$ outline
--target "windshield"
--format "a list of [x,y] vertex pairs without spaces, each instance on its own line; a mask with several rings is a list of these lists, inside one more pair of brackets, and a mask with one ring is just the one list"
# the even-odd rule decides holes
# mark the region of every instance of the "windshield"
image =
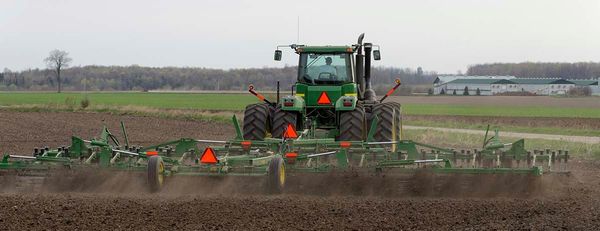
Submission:
[[338,84],[353,81],[352,74],[351,54],[349,53],[328,54],[306,53],[300,54],[299,73],[298,80],[303,83],[314,84]]

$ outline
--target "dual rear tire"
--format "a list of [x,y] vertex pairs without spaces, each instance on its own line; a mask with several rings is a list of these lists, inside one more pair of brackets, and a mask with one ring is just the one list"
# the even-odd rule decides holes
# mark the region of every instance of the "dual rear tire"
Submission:
[[394,141],[402,140],[401,108],[400,104],[392,102],[387,102],[373,106],[372,113],[372,118],[377,115],[378,119],[374,136],[375,141],[379,142]]
[[270,112],[269,105],[264,103],[260,103],[256,104],[252,104],[247,106],[244,112],[243,129],[243,138],[246,140],[263,140],[267,135],[269,131],[270,119]]
[[284,111],[279,108],[277,108],[273,114],[273,118],[272,129],[271,133],[273,138],[282,138],[284,135],[289,124],[292,124],[296,130],[300,129],[297,126],[298,117],[298,113],[294,112],[286,111]]
[[[284,111],[278,108],[271,112],[270,106],[264,103],[248,105],[244,113],[243,130],[243,138],[246,140],[263,140],[270,132],[272,137],[277,138],[282,138],[289,124],[298,125],[298,113],[294,112]],[[379,142],[402,140],[401,108],[400,104],[393,102],[387,102],[372,106],[370,121],[376,116],[379,118],[375,128],[374,139]],[[365,110],[362,106],[357,106],[354,110],[340,113],[339,133],[338,140],[349,141],[358,141],[365,140],[368,129],[370,129],[370,122],[367,121]]]
[[366,121],[365,112],[363,107],[357,106],[354,111],[342,112],[340,115],[340,124],[339,126],[340,130],[340,134],[338,139],[344,141],[360,141],[365,139],[366,133]]

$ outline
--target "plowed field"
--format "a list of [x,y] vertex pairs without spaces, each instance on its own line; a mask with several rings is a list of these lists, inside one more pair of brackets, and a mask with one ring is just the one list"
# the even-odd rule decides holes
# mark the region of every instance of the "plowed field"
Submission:
[[[150,194],[137,189],[139,182],[131,182],[125,186],[106,180],[94,190],[49,190],[29,192],[0,192],[0,229],[17,230],[124,230],[179,230],[183,229],[220,230],[286,230],[290,229],[313,230],[337,230],[344,229],[367,230],[391,230],[516,229],[555,230],[559,229],[600,230],[600,164],[592,161],[573,160],[570,164],[573,174],[568,178],[569,184],[562,180],[554,182],[547,181],[546,189],[540,195],[478,196],[443,195],[443,196],[356,194],[339,192],[323,196],[316,193],[305,194],[296,192],[279,195],[269,195],[242,189],[230,194],[217,191],[207,192],[200,190],[172,190],[157,194]],[[183,137],[192,137],[202,139],[227,139],[234,133],[230,126],[203,122],[93,113],[27,113],[0,111],[0,152],[29,154],[33,147],[67,145],[71,135],[96,136],[103,121],[120,137],[118,123],[121,119],[126,123],[132,142],[145,145]],[[186,184],[202,185],[202,181],[187,180]],[[88,182],[81,182],[78,186],[95,184]],[[322,187],[328,187],[327,181],[323,181]]]

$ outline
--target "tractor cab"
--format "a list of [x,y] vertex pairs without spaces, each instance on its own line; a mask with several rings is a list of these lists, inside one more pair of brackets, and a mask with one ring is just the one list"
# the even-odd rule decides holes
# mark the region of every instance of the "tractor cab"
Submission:
[[[309,110],[319,108],[323,109],[336,107],[337,102],[342,96],[357,96],[357,87],[355,82],[356,78],[353,52],[353,48],[349,46],[296,46],[295,50],[299,57],[297,82],[295,86],[297,96],[301,97],[305,104],[304,106]],[[347,99],[351,101],[357,101],[353,99]],[[337,106],[343,106],[343,104],[338,104]],[[330,125],[335,127],[335,124]],[[354,105],[347,105],[353,107]]]
[[355,78],[354,69],[354,60],[351,47],[327,47],[303,47],[296,49],[299,55],[298,82],[303,84],[312,85],[341,85],[345,83],[353,83]]

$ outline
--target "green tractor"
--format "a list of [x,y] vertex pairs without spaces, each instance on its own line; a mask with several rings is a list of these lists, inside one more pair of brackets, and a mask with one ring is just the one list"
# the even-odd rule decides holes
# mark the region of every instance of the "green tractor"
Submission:
[[357,44],[346,46],[318,46],[292,45],[278,46],[273,59],[280,62],[282,55],[281,47],[291,47],[299,57],[297,80],[294,86],[295,92],[272,103],[259,94],[250,86],[250,92],[265,102],[247,106],[244,113],[243,132],[244,140],[262,140],[266,137],[283,138],[290,129],[301,131],[306,138],[334,138],[341,141],[365,141],[370,130],[374,130],[373,141],[397,141],[402,139],[401,105],[393,102],[382,102],[401,84],[397,79],[396,84],[382,99],[378,100],[374,91],[371,87],[371,59],[380,60],[379,46],[362,42],[364,33],[359,36]]

